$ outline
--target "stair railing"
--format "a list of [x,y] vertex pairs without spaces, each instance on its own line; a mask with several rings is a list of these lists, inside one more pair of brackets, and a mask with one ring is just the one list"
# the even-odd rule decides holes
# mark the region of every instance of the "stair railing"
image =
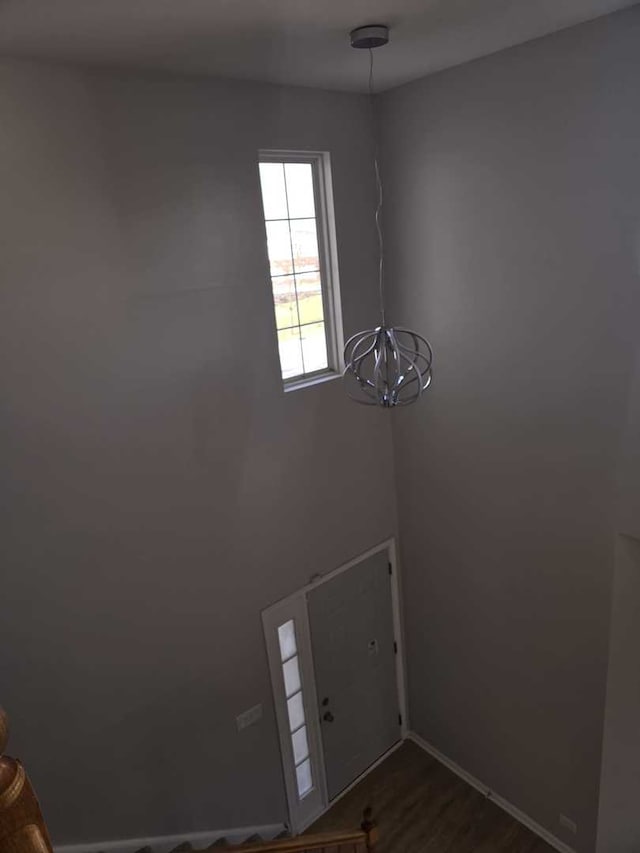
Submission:
[[[317,853],[374,853],[378,837],[377,825],[372,819],[371,809],[367,808],[364,813],[364,819],[359,830],[307,834],[291,838],[277,839],[251,844],[244,843],[238,846],[220,848],[221,852],[232,853],[236,851],[244,853],[306,853],[311,850]],[[203,851],[194,851],[194,853],[203,853]]]

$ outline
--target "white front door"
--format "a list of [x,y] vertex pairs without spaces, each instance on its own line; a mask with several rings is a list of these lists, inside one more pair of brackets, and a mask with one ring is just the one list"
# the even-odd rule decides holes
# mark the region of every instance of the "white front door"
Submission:
[[308,592],[307,597],[315,673],[316,688],[329,800],[334,798],[402,737],[396,669],[396,649],[394,637],[390,571],[387,551],[381,551]]

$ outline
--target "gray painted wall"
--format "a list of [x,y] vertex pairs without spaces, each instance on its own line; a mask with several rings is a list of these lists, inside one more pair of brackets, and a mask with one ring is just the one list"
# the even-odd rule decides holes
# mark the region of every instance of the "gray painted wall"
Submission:
[[[90,74],[6,61],[0,65],[0,213],[2,440],[2,598],[0,626],[0,698],[13,719],[12,748],[28,765],[57,843],[195,831],[278,821],[287,817],[260,617],[262,608],[393,533],[395,516],[389,419],[346,401],[338,381],[285,395],[281,390],[255,157],[260,147],[327,149],[332,153],[345,333],[369,321],[375,306],[371,167],[366,103],[356,96],[164,77]],[[265,708],[262,723],[237,735],[234,716],[261,701]]]
[[[581,852],[594,850],[606,675],[614,532],[617,523],[616,468],[626,412],[638,313],[638,222],[640,198],[640,119],[637,84],[640,74],[640,9],[636,8],[407,85],[381,97],[389,280],[394,296],[392,319],[429,335],[436,352],[434,384],[427,401],[393,415],[407,628],[411,725],[421,736]],[[558,825],[561,811],[579,824],[577,839]]]

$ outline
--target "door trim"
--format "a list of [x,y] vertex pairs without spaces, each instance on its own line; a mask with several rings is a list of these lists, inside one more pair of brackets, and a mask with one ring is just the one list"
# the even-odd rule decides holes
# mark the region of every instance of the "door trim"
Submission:
[[[401,583],[395,538],[391,538],[382,542],[335,569],[312,578],[307,585],[261,612],[278,729],[283,772],[291,830],[295,833],[302,832],[346,792],[342,792],[330,803],[328,797],[321,729],[318,714],[318,707],[307,604],[307,595],[313,590],[378,553],[386,551],[391,569],[390,581],[394,636],[397,645],[396,672],[398,703],[401,718],[399,742],[362,773],[346,790],[348,791],[372,770],[406,738],[409,727],[407,713],[404,638],[401,599]],[[298,653],[303,693],[303,698],[314,784],[314,790],[300,801],[298,797],[295,768],[293,757],[277,632],[278,627],[290,619],[294,619],[298,641]]]

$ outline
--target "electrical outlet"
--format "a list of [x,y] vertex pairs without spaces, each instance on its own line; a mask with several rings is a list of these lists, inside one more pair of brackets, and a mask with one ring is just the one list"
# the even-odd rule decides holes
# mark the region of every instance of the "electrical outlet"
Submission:
[[236,717],[236,721],[238,732],[258,722],[262,717],[262,705],[260,704],[254,706]]
[[559,818],[559,822],[562,827],[566,829],[573,834],[577,834],[577,824],[572,820],[566,816],[560,813]]

